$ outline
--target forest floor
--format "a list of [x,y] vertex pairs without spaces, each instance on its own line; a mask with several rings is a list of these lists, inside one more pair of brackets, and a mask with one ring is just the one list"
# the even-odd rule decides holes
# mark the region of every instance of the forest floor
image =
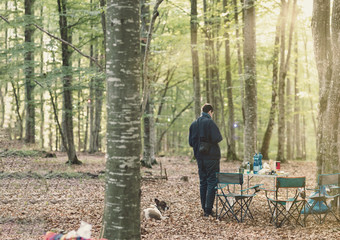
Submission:
[[[78,229],[81,220],[92,224],[92,237],[99,238],[102,220],[104,201],[104,182],[105,158],[104,154],[97,154],[91,155],[80,152],[79,159],[84,163],[79,166],[72,166],[66,165],[66,153],[56,153],[56,158],[47,158],[32,146],[28,146],[19,141],[9,141],[4,131],[0,131],[0,240],[30,239],[35,240],[42,239],[43,234],[47,231],[62,231],[67,232]],[[155,198],[166,201],[171,208],[163,214],[168,218],[161,221],[141,219],[142,239],[329,239],[340,239],[340,225],[333,217],[329,217],[327,223],[320,225],[312,218],[308,218],[306,227],[287,225],[277,229],[269,223],[269,212],[263,190],[253,200],[252,207],[255,220],[247,220],[243,223],[237,223],[228,219],[216,220],[212,217],[206,218],[202,216],[199,197],[199,184],[196,164],[187,157],[164,157],[156,158],[159,164],[150,169],[142,168],[142,188],[141,211],[149,206]],[[316,164],[312,161],[290,161],[281,165],[282,170],[289,172],[289,176],[307,176],[307,187],[312,187],[315,182]],[[226,162],[221,160],[221,172],[237,171],[240,162]],[[261,183],[268,184],[268,179],[254,178],[251,183]],[[165,171],[168,179],[160,179],[160,175],[165,176]]]

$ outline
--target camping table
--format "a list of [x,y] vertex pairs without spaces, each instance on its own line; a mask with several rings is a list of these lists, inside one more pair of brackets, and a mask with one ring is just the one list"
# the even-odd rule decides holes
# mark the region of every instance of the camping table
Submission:
[[275,181],[277,177],[286,177],[290,174],[288,173],[283,173],[270,175],[264,174],[245,173],[244,172],[243,176],[247,176],[247,188],[249,188],[249,184],[250,180],[254,177],[259,177],[268,179],[272,178],[273,180],[273,189],[275,189]]

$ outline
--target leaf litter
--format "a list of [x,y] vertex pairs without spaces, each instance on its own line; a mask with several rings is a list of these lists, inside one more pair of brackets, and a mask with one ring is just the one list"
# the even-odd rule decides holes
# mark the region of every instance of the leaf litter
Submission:
[[[9,240],[26,239],[39,240],[46,231],[68,232],[78,228],[81,220],[92,224],[92,237],[99,238],[101,228],[104,202],[104,178],[100,177],[105,170],[105,158],[103,154],[80,154],[79,158],[85,163],[80,166],[69,166],[65,164],[66,154],[57,153],[57,158],[47,159],[37,156],[24,156],[13,154],[1,158],[1,173],[22,173],[21,177],[0,177],[0,188],[1,192],[0,205],[0,240]],[[340,239],[340,224],[332,217],[328,217],[326,223],[320,225],[310,216],[306,227],[287,225],[277,229],[269,223],[269,213],[267,203],[263,191],[259,192],[253,200],[252,209],[255,220],[247,220],[241,224],[229,219],[217,220],[213,217],[205,218],[200,206],[199,185],[196,162],[186,157],[163,157],[156,159],[163,164],[154,165],[152,169],[141,168],[141,191],[141,212],[152,204],[155,198],[166,201],[171,208],[162,214],[168,218],[162,221],[152,220],[147,220],[141,215],[141,233],[142,239]],[[313,187],[316,182],[316,163],[309,161],[290,161],[281,165],[282,170],[289,172],[289,176],[307,176],[307,187]],[[64,177],[60,175],[51,178],[41,177],[34,177],[33,173],[39,173],[42,177],[51,172],[84,174],[84,177]],[[240,163],[221,160],[221,172],[237,171]],[[251,180],[251,184],[263,183],[271,186],[266,179],[255,178]],[[168,181],[160,177],[166,170]],[[99,177],[86,177],[89,172],[93,175]]]

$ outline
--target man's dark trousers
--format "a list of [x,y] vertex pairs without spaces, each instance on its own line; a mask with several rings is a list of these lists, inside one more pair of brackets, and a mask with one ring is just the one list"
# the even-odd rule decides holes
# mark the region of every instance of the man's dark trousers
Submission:
[[200,192],[201,204],[203,209],[206,214],[211,214],[214,202],[215,196],[215,189],[217,182],[216,176],[216,172],[220,172],[220,160],[202,160],[198,159],[197,162],[198,166],[198,170],[200,181]]

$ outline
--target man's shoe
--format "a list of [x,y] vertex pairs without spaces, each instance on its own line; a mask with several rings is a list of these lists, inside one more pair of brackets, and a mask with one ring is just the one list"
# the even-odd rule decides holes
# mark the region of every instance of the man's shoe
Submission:
[[206,212],[204,213],[204,217],[209,217],[210,216],[215,217],[216,215],[214,211],[209,212],[211,213]]

